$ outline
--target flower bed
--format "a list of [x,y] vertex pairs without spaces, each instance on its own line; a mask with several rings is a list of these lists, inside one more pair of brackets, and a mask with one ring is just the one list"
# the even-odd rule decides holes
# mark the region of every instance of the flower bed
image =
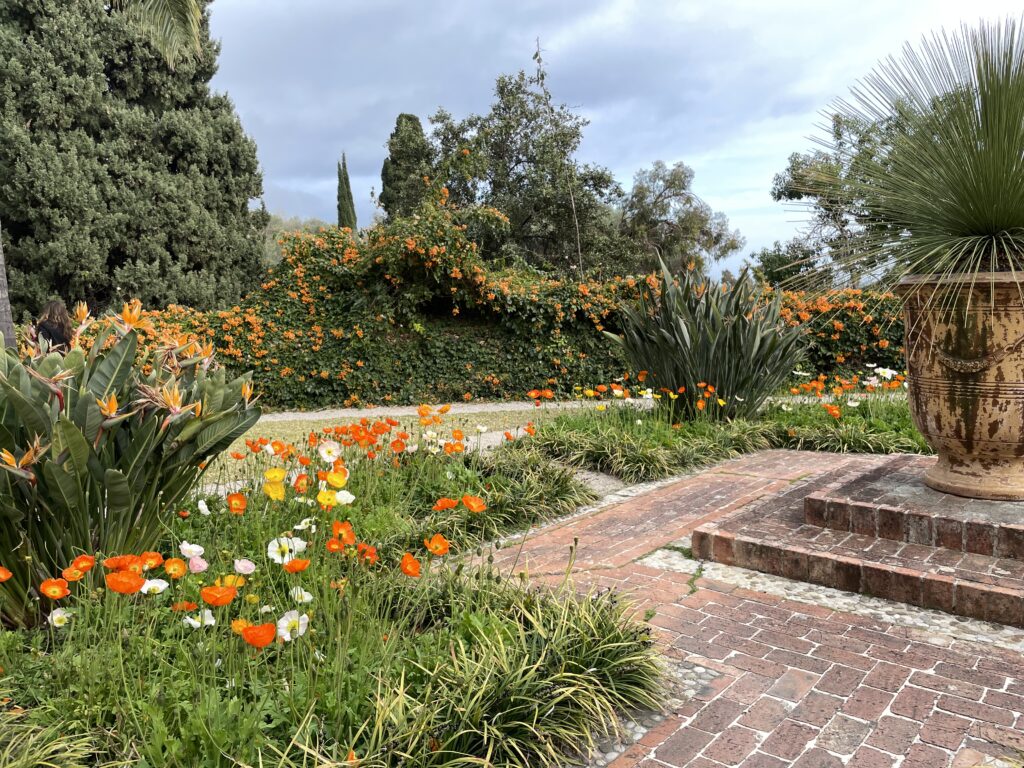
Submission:
[[571,588],[532,591],[489,568],[476,549],[484,539],[572,509],[592,498],[567,470],[548,463],[528,441],[515,440],[487,456],[466,450],[473,437],[445,426],[443,410],[423,406],[418,430],[406,433],[396,422],[363,420],[321,431],[294,445],[267,438],[249,440],[246,449],[231,456],[246,480],[236,490],[206,493],[182,506],[158,545],[148,552],[84,552],[34,588],[47,621],[37,629],[0,633],[0,690],[24,727],[40,728],[47,749],[79,736],[90,746],[79,762],[70,746],[55,759],[60,765],[93,764],[103,759],[141,760],[148,765],[200,766],[327,763],[352,766],[449,765],[479,757],[501,765],[554,765],[613,725],[616,711],[658,706],[659,674],[648,631],[614,595],[577,595]]

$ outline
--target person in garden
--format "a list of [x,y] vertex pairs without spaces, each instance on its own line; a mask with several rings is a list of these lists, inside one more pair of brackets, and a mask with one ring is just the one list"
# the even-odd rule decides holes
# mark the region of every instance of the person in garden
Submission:
[[43,308],[38,319],[35,324],[36,340],[45,340],[52,351],[65,352],[69,350],[73,332],[72,323],[65,304],[60,300],[54,300],[47,303]]

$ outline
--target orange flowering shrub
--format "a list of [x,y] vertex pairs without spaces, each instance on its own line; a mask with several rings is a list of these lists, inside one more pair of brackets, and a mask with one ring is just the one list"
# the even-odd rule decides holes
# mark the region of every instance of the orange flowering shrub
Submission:
[[[581,381],[606,381],[621,376],[626,366],[601,332],[618,330],[620,308],[657,289],[656,276],[623,276],[602,280],[554,277],[518,265],[498,268],[484,261],[469,233],[508,225],[500,211],[486,208],[458,209],[448,205],[446,189],[439,188],[416,216],[399,218],[373,228],[360,238],[347,229],[326,228],[317,233],[292,233],[282,237],[284,258],[268,272],[259,289],[238,306],[207,314],[176,306],[145,314],[139,331],[143,349],[194,342],[199,348],[215,349],[220,359],[238,370],[254,370],[263,400],[279,407],[404,403],[434,400],[514,398],[539,383],[564,395]],[[902,369],[902,327],[895,298],[850,290],[815,297],[787,291],[782,312],[791,324],[807,326],[810,348],[808,366],[827,373],[869,362]]]

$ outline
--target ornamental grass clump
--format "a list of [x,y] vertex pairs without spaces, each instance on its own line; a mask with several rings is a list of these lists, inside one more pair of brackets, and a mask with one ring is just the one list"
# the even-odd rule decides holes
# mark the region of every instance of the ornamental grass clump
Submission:
[[804,355],[804,332],[788,324],[781,316],[782,300],[780,294],[766,295],[745,269],[734,284],[709,282],[705,277],[690,269],[674,277],[662,263],[659,291],[643,292],[637,305],[621,309],[621,335],[607,334],[622,350],[633,370],[645,372],[651,388],[674,395],[710,391],[714,401],[724,400],[720,408],[707,408],[707,398],[665,397],[658,401],[676,419],[716,418],[721,419],[746,418],[756,414],[768,396],[778,390]]
[[[193,490],[206,465],[257,421],[261,412],[251,404],[251,385],[246,375],[229,381],[214,361],[213,350],[186,338],[165,338],[152,353],[137,358],[137,327],[145,322],[139,303],[131,302],[111,321],[86,354],[76,345],[65,355],[34,346],[22,359],[10,351],[0,359],[0,511],[0,548],[8,578],[0,578],[0,617],[6,625],[26,625],[38,620],[38,597],[45,608],[62,587],[52,579],[84,553],[151,549],[177,506]],[[81,309],[79,334],[90,324],[88,313]]]

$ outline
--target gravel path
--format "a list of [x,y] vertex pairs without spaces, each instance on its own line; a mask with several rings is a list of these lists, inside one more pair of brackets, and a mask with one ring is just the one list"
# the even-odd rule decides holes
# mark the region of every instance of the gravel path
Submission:
[[[371,408],[342,408],[313,411],[288,411],[267,413],[262,416],[259,423],[269,423],[282,421],[311,420],[321,421],[359,418],[370,415],[374,418],[412,416],[417,414],[417,406],[378,406]],[[545,410],[570,410],[596,406],[594,401],[555,401],[543,403],[542,409],[537,409],[533,401],[483,402],[455,403],[451,405],[450,415],[464,414]]]

